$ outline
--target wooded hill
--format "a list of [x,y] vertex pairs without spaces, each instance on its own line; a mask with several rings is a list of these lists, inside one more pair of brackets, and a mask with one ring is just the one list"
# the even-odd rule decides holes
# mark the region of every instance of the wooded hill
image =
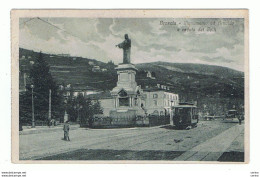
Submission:
[[[211,65],[180,63],[154,62],[152,63],[135,64],[138,69],[136,77],[137,84],[142,86],[142,88],[150,87],[154,87],[158,84],[166,85],[170,87],[170,91],[179,94],[181,101],[197,101],[199,108],[205,107],[205,105],[214,105],[210,110],[218,109],[222,112],[232,108],[243,109],[244,89],[244,73],[225,67]],[[66,84],[86,86],[90,86],[100,90],[108,91],[116,86],[117,76],[114,63],[112,62],[106,63],[93,59],[60,55],[42,53],[49,65],[51,73],[58,84]],[[19,58],[20,74],[27,71],[34,59],[34,58],[39,56],[40,53],[20,48],[19,53]],[[153,72],[155,76],[154,79],[147,77],[147,71]],[[98,71],[93,71],[93,67],[98,67],[101,69]],[[20,77],[20,87],[23,87],[23,82]]]

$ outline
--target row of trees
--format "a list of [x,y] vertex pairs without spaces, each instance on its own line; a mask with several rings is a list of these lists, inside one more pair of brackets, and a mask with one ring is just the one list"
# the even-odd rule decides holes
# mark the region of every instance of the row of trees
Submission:
[[60,90],[58,86],[51,75],[49,66],[45,59],[44,60],[44,55],[40,52],[38,57],[34,59],[34,63],[31,67],[29,72],[30,84],[28,84],[25,92],[21,92],[19,96],[19,122],[22,124],[31,124],[32,120],[32,98],[34,101],[34,111],[35,121],[48,122],[49,102],[49,94],[51,89],[51,118],[58,120],[61,122],[63,121],[65,109],[69,115],[69,121],[77,121],[79,117],[81,123],[86,124],[92,118],[94,114],[99,114],[103,112],[98,101],[93,102],[92,100],[86,98],[81,94],[75,97],[71,93],[69,98],[64,97],[64,90]]
[[83,126],[91,126],[92,122],[92,118],[93,118],[95,114],[102,114],[103,112],[99,101],[98,100],[94,100],[94,101],[88,98],[86,98],[81,94],[80,94],[76,97],[70,96],[67,101],[66,106],[66,110],[69,115],[69,117],[70,121],[77,122],[78,122]]

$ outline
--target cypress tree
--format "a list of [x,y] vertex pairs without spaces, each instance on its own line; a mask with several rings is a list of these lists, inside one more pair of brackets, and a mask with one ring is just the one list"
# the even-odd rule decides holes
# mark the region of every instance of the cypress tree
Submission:
[[[53,118],[57,118],[61,116],[63,106],[62,105],[61,96],[58,92],[58,88],[50,72],[50,68],[44,57],[44,55],[40,52],[38,57],[35,58],[34,63],[30,71],[30,77],[31,81],[34,86],[34,100],[35,116],[35,120],[47,120],[48,116],[49,104],[49,90],[51,90],[51,105],[52,113],[51,117]],[[29,86],[28,91],[32,92],[31,91],[31,88]]]

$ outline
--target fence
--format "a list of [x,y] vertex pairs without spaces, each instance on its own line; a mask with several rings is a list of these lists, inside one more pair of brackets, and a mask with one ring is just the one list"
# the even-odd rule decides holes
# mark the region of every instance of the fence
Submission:
[[170,124],[170,116],[166,115],[168,116],[159,116],[151,115],[147,118],[149,118],[149,126],[154,126],[165,125]]
[[144,117],[138,116],[133,118],[129,117],[128,118],[124,117],[120,118],[102,117],[97,117],[93,118],[92,124],[91,127],[94,128],[103,128],[122,127],[130,127],[137,126],[141,127],[148,126],[153,126],[166,125],[170,123],[170,116],[160,116],[150,115],[152,116]]

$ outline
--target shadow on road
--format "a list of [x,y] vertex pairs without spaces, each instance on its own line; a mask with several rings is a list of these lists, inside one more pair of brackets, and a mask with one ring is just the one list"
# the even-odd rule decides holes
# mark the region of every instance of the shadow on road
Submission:
[[170,125],[167,125],[159,127],[162,128],[170,130],[188,130],[190,129],[186,129],[182,127],[178,127]]
[[69,152],[55,155],[42,158],[36,160],[173,160],[177,157],[184,153],[184,151],[166,151],[148,150],[142,151],[124,150],[120,150],[100,149],[80,149],[78,150]]
[[219,157],[218,161],[223,162],[244,162],[244,152],[240,152],[233,151],[229,152],[225,152],[220,156],[222,157]]

